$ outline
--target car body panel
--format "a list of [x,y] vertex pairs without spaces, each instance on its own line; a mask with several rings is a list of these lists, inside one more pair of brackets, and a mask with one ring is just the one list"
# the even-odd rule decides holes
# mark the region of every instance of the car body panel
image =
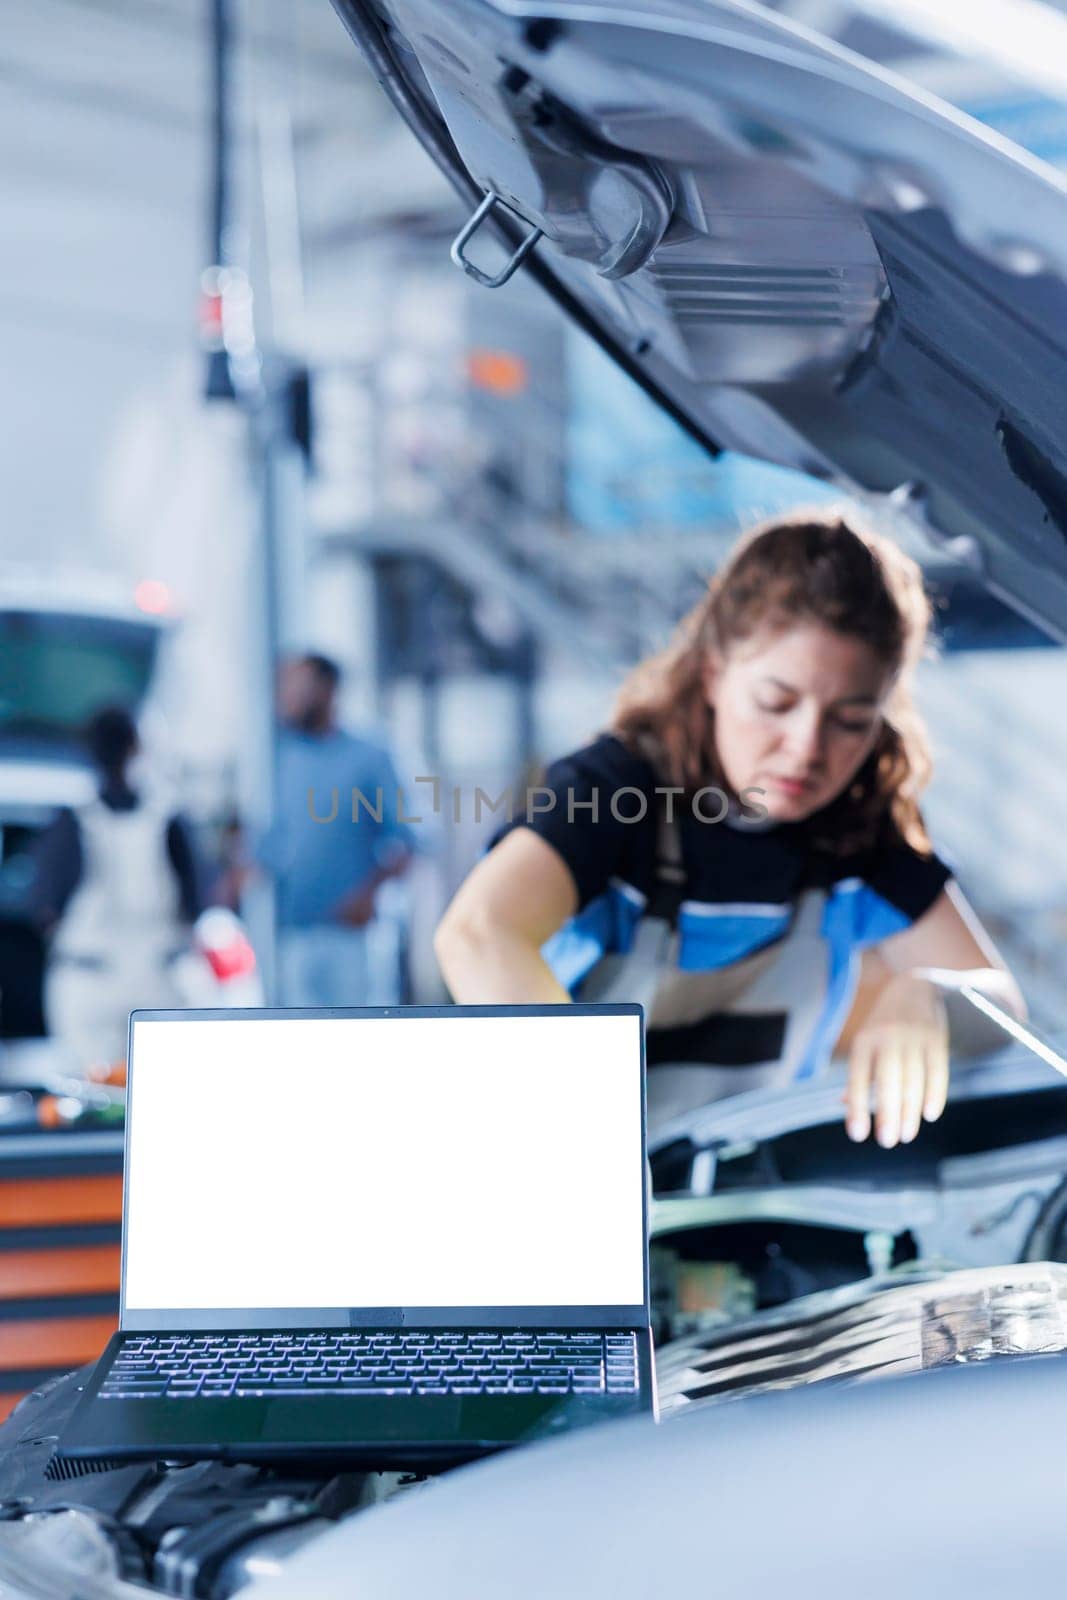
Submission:
[[[745,1091],[724,1098],[663,1123],[649,1139],[649,1155],[654,1159],[680,1142],[688,1142],[693,1150],[728,1156],[741,1145],[763,1142],[806,1128],[843,1123],[842,1102],[844,1075],[840,1069],[824,1078],[788,1086]],[[949,1100],[954,1107],[1013,1094],[1060,1090],[1067,1108],[1067,1087],[1048,1066],[1024,1047],[1013,1045],[984,1058],[954,1063]],[[1058,1036],[1059,1047],[1067,1049],[1067,1037]]]
[[659,1428],[628,1422],[461,1470],[426,1493],[349,1520],[300,1551],[278,1576],[250,1586],[247,1600],[331,1600],[357,1593],[453,1600],[609,1594],[622,1600],[704,1591],[772,1599],[841,1600],[859,1593],[881,1600],[950,1594],[992,1597],[1011,1591],[1042,1592],[1053,1584],[1062,1560],[1060,1433],[1067,1417],[1067,1358],[1057,1354],[949,1367],[884,1383],[806,1387],[733,1406],[691,1407]]
[[807,472],[867,501],[874,515],[919,529],[996,594],[1061,638],[1067,635],[1067,450],[1059,420],[1067,377],[1067,179],[953,108],[784,17],[738,0],[659,0],[630,8],[608,3],[530,5],[511,0],[333,0],[416,132],[470,199],[493,191],[511,244],[536,227],[543,233],[525,265],[599,340],[703,441]]
[[1046,1354],[1067,1349],[1067,1267],[1036,1263],[940,1273],[920,1269],[868,1279],[841,1289],[814,1294],[725,1328],[666,1344],[658,1354],[659,1391],[665,1419],[686,1408],[827,1381],[854,1382],[1006,1356]]

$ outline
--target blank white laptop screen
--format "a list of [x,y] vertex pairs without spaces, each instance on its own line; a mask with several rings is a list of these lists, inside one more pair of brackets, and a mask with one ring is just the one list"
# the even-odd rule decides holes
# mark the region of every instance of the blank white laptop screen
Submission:
[[130,1310],[641,1305],[643,1266],[640,1019],[632,1015],[578,1015],[563,1009],[550,1016],[492,1016],[134,1020],[126,1204],[125,1305]]

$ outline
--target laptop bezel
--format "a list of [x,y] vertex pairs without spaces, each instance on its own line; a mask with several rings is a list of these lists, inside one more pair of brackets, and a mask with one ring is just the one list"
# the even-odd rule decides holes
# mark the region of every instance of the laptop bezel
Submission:
[[[645,1328],[650,1324],[649,1233],[649,1198],[646,1177],[646,1085],[644,1012],[637,1003],[575,1004],[570,1005],[404,1006],[344,1008],[202,1008],[132,1011],[129,1021],[127,1052],[128,1073],[124,1152],[121,1259],[120,1332],[165,1332],[315,1329],[479,1327],[524,1328],[528,1327]],[[643,1300],[640,1304],[580,1306],[436,1307],[323,1307],[287,1308],[129,1309],[126,1303],[129,1186],[126,1182],[133,1125],[133,1086],[136,1067],[133,1045],[135,1024],[150,1021],[350,1019],[398,1016],[431,1018],[555,1016],[562,1021],[578,1015],[631,1016],[639,1019],[640,1139],[635,1158],[641,1190]]]

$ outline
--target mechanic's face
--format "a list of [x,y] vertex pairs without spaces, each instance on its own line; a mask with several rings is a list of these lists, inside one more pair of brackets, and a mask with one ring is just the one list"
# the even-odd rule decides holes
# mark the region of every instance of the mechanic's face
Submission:
[[780,821],[801,821],[844,791],[870,751],[879,733],[883,700],[890,687],[890,674],[864,640],[837,633],[815,622],[793,624],[780,631],[765,630],[710,661],[706,679],[707,702],[714,707],[716,749],[724,777],[735,794],[754,787],[765,792],[749,800],[765,807],[770,817]]
[[279,669],[277,684],[278,714],[281,721],[291,727],[306,731],[314,731],[324,726],[329,720],[332,703],[332,691],[329,685],[325,684],[311,666],[301,660],[285,661]]

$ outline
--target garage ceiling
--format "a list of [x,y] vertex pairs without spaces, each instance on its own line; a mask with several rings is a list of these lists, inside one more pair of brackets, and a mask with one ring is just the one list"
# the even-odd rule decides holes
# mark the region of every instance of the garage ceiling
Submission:
[[[8,0],[0,58],[0,140],[6,156],[0,176],[4,247],[0,254],[0,331],[6,356],[0,374],[0,476],[5,485],[4,557],[32,559],[46,550],[60,559],[94,560],[109,551],[99,472],[118,413],[138,393],[159,387],[196,348],[197,288],[207,249],[209,71],[208,0]],[[256,249],[263,202],[251,134],[263,118],[276,135],[291,121],[305,251],[313,287],[320,268],[344,271],[366,236],[396,214],[452,207],[450,192],[372,82],[326,0],[293,0],[267,5],[248,0],[234,7],[238,38],[235,80],[240,134],[234,172],[251,237],[236,241],[239,255]]]
[[[5,487],[4,555],[98,560],[113,556],[101,469],[117,423],[139,395],[165,386],[185,358],[194,390],[197,279],[205,262],[208,173],[209,0],[8,0],[0,59],[0,138],[7,157],[0,172],[5,247],[0,253],[0,326],[6,358],[0,371],[0,474]],[[275,151],[291,126],[312,345],[343,347],[348,320],[358,317],[357,281],[368,251],[395,220],[437,231],[459,215],[453,196],[372,81],[327,0],[235,0],[239,146],[234,168],[249,236],[236,242],[239,255],[261,252],[263,205],[253,132],[268,130]],[[1000,79],[988,60],[962,69],[940,43],[925,44],[894,24],[887,7],[836,0],[779,0],[782,8],[958,101],[994,91]],[[286,162],[271,162],[272,193],[284,213]],[[266,298],[260,295],[260,329],[269,335]]]

